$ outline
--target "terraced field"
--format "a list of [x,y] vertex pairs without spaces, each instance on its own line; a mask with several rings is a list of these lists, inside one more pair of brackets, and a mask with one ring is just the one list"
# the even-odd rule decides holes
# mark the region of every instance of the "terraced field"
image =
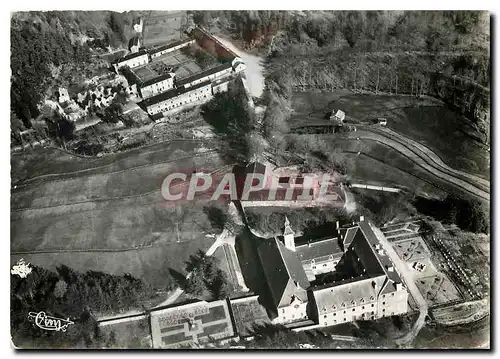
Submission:
[[163,287],[173,283],[169,270],[183,271],[187,258],[199,248],[205,250],[212,244],[213,240],[205,235],[215,232],[200,203],[192,203],[177,205],[167,204],[160,194],[161,184],[166,175],[177,170],[189,171],[220,168],[222,163],[215,151],[206,143],[198,141],[172,141],[97,159],[80,158],[54,149],[39,150],[35,153],[13,156],[12,161],[13,188],[11,194],[11,261],[22,258],[34,264],[51,268],[63,264],[82,270],[99,270],[118,274],[127,272],[144,279],[158,287]]

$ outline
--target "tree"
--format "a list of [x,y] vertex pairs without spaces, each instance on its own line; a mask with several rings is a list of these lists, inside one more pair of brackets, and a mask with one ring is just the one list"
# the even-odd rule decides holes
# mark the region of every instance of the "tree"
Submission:
[[203,274],[201,270],[197,269],[192,272],[191,276],[187,279],[184,290],[188,293],[191,294],[196,297],[202,297],[205,292],[205,284],[203,278]]
[[65,281],[61,279],[56,283],[56,284],[54,288],[54,295],[56,298],[60,298],[64,297],[65,294],[67,289],[67,285]]

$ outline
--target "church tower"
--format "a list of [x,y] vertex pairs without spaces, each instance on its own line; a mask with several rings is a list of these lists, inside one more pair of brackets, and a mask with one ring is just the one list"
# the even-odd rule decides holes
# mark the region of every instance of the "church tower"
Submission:
[[285,225],[283,234],[285,247],[295,252],[295,248],[294,233],[290,226],[290,223],[287,217],[285,215]]

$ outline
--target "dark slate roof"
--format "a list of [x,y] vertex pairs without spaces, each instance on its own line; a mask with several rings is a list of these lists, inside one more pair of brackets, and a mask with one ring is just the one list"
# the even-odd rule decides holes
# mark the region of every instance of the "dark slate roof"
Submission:
[[386,276],[384,275],[380,275],[375,277],[358,278],[346,281],[342,281],[329,285],[316,288],[313,288],[313,295],[314,295],[318,311],[320,315],[339,310],[349,308],[364,303],[374,302],[377,298],[378,293],[385,282]]
[[136,53],[131,53],[125,56],[114,61],[112,62],[114,63],[118,63],[138,57],[142,55],[147,55],[147,53],[143,48]]
[[301,261],[307,261],[318,258],[332,255],[335,257],[340,257],[343,255],[343,251],[339,245],[336,237],[328,238],[302,245],[296,246],[296,251]]
[[180,40],[161,46],[151,49],[149,50],[150,54],[154,54],[176,46],[181,45],[185,43],[187,43],[193,40],[194,39],[189,38],[188,39]]
[[137,34],[137,36],[133,37],[130,42],[130,47],[135,46],[139,46],[140,44],[140,38]]
[[202,78],[216,73],[221,71],[232,67],[231,63],[228,62],[209,69],[195,74],[184,78],[177,81],[177,86],[182,86]]
[[146,81],[141,84],[142,89],[143,88],[154,84],[159,82],[163,81],[172,77],[170,74],[165,74],[160,76],[159,76]]
[[[399,275],[396,270],[395,266],[389,258],[385,250],[383,250],[383,254],[379,254],[376,247],[380,242],[377,235],[383,235],[381,232],[377,234],[375,232],[367,221],[363,221],[359,223],[360,229],[366,239],[370,244],[372,251],[373,255],[375,255],[377,259],[384,271],[387,275],[389,279],[396,283],[401,283],[402,281]],[[386,270],[390,267],[393,267],[393,271]]]
[[171,98],[173,98],[185,93],[189,92],[207,85],[210,85],[211,81],[206,81],[193,86],[188,88],[180,87],[172,89],[152,97],[146,99],[142,102],[146,106],[150,106],[154,104],[162,102]]
[[265,240],[259,247],[258,250],[264,271],[270,290],[274,305],[276,308],[287,303],[286,302],[292,295],[296,295],[301,301],[307,301],[307,295],[306,290],[310,285],[301,263],[297,255],[285,247],[277,238]]

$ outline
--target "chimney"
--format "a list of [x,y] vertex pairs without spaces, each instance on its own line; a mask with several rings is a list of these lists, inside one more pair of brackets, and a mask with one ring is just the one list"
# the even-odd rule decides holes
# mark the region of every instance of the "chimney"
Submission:
[[391,265],[387,265],[386,267],[387,271],[392,272],[394,271],[394,267]]
[[395,286],[397,291],[401,291],[403,288],[403,287],[402,283],[395,283]]
[[362,214],[359,219],[360,222],[363,222],[364,221],[364,217]]

